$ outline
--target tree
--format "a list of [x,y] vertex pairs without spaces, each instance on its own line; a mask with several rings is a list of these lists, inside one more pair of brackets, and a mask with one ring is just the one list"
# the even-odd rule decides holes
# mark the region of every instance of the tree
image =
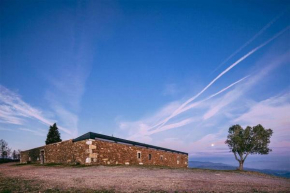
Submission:
[[17,152],[14,150],[12,154],[12,157],[15,161],[17,158]]
[[11,152],[11,150],[8,146],[8,144],[5,140],[1,139],[0,142],[0,152],[1,158],[8,158],[10,156]]
[[62,141],[60,137],[60,134],[57,127],[56,123],[54,123],[53,126],[50,126],[49,133],[48,131],[46,142],[45,140],[47,146],[48,143],[49,144],[53,143],[60,142]]
[[18,149],[16,155],[17,155],[17,159],[20,160],[20,159],[21,155],[20,157],[21,151],[22,150]]
[[257,124],[259,125],[253,127],[247,126],[245,130],[239,125],[238,124],[230,127],[228,131],[229,135],[228,133],[227,139],[225,142],[233,153],[234,153],[235,158],[239,163],[239,170],[243,170],[243,165],[246,159],[249,154],[267,154],[272,151],[268,146],[270,142],[270,138],[274,132],[270,129],[264,129],[263,125]]

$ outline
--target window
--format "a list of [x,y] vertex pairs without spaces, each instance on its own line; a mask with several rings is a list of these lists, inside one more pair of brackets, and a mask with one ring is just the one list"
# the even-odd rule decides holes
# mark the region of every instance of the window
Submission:
[[160,155],[160,160],[163,160],[163,155]]
[[149,158],[150,161],[151,159],[151,155],[150,153],[148,158]]
[[141,152],[137,152],[137,158],[140,159],[141,159]]

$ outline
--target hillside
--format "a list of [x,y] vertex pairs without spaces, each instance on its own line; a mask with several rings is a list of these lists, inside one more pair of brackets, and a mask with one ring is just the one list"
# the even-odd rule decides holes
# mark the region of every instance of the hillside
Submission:
[[176,169],[156,167],[134,166],[91,166],[87,167],[79,166],[61,166],[18,165],[12,164],[0,164],[0,192],[60,192],[64,191],[77,192],[96,192],[94,190],[112,192],[172,192],[176,191],[181,192],[253,192],[261,191],[266,192],[274,192],[289,191],[290,187],[290,179],[275,177],[255,172],[219,171],[215,170],[193,169]]

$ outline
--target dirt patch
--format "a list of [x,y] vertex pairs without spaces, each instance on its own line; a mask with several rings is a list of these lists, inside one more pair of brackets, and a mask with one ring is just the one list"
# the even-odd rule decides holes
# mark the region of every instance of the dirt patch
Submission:
[[77,167],[70,167],[56,166],[50,167],[44,166],[26,165],[16,166],[12,164],[2,164],[0,167],[0,173],[7,178],[30,180],[34,183],[45,184],[47,189],[59,188],[62,190],[84,189],[89,190],[107,190],[119,192],[137,192],[141,191],[145,192],[158,191],[175,192],[173,191],[186,192],[262,192],[290,192],[290,180],[252,172],[218,171],[212,170],[190,169],[147,168],[145,167],[118,166],[111,167],[107,166]]

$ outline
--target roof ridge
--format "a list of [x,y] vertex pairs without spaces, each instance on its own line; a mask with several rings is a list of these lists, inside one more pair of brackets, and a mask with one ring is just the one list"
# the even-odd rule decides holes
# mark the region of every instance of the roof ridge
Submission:
[[73,142],[89,139],[94,139],[98,138],[108,140],[114,141],[116,143],[126,143],[132,145],[143,146],[141,147],[151,148],[159,150],[167,151],[184,154],[188,155],[188,153],[179,151],[166,148],[156,146],[143,143],[139,142],[137,142],[125,139],[115,137],[102,134],[92,132],[88,132],[78,137],[74,139],[73,138]]

